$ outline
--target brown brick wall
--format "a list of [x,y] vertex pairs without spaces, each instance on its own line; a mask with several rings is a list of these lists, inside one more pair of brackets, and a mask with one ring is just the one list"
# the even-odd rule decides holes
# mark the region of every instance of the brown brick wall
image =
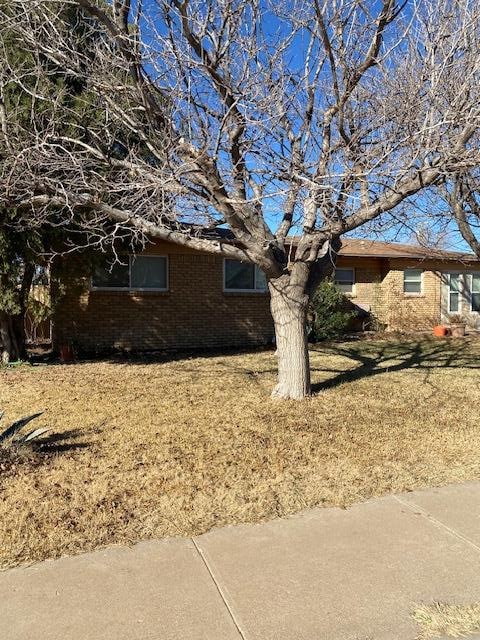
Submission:
[[60,273],[64,290],[55,312],[53,330],[54,347],[58,349],[61,344],[71,341],[79,352],[92,353],[113,350],[137,350],[233,347],[266,344],[272,341],[274,333],[269,307],[269,296],[265,293],[223,293],[223,258],[204,254],[165,243],[158,243],[145,252],[149,254],[167,255],[169,262],[169,291],[162,292],[89,291],[89,272],[72,260],[62,265]]
[[360,305],[364,308],[375,310],[378,306],[378,302],[379,288],[381,284],[383,272],[382,260],[377,258],[365,258],[339,257],[337,263],[337,267],[342,268],[353,268],[355,271],[355,283],[353,295],[349,296],[354,303]]
[[[442,272],[467,270],[465,265],[451,261],[446,262],[430,260],[416,261],[411,259],[361,258],[345,258],[338,259],[338,266],[354,267],[356,272],[355,293],[351,298],[353,302],[369,308],[382,324],[389,330],[428,330],[444,316],[442,305]],[[404,294],[403,289],[403,271],[409,268],[417,268],[423,270],[422,294]]]
[[[396,330],[421,329],[426,330],[430,329],[440,321],[441,295],[441,284],[440,271],[445,265],[429,262],[417,262],[410,260],[395,259],[389,261],[389,269],[382,281],[381,305],[379,311],[379,316],[389,329]],[[404,269],[417,268],[423,270],[422,281],[422,292],[418,294],[407,294],[403,292],[403,279]]]
[[[88,269],[71,259],[63,264],[61,274],[64,291],[56,308],[53,325],[54,348],[71,341],[80,352],[99,353],[113,349],[128,350],[216,348],[267,344],[272,341],[274,334],[267,293],[223,293],[223,258],[193,251],[167,243],[158,243],[146,250],[147,254],[167,255],[169,262],[169,292],[144,292],[90,291]],[[429,329],[441,318],[441,271],[465,270],[461,264],[399,259],[339,257],[337,267],[354,267],[356,282],[352,302],[372,312],[389,330]],[[403,271],[406,267],[423,269],[423,291],[420,295],[403,294]]]

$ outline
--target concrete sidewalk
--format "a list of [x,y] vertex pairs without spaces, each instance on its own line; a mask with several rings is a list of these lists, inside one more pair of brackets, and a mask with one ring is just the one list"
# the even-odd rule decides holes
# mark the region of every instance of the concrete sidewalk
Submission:
[[222,528],[196,538],[142,543],[130,548],[114,548],[0,573],[0,636],[1,640],[274,640],[414,640],[417,631],[409,616],[415,604],[439,601],[453,603],[480,602],[480,482],[371,500],[348,509],[313,509],[296,516],[259,525],[246,525]]

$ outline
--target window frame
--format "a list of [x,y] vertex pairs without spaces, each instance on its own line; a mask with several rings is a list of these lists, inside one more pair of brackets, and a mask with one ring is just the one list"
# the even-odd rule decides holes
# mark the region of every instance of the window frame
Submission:
[[[425,270],[421,268],[415,267],[407,267],[403,269],[403,295],[408,297],[423,296],[424,294],[424,274]],[[406,282],[405,277],[407,271],[420,271],[420,290],[415,292],[411,292],[405,291],[405,286]],[[416,281],[409,281],[410,283]]]
[[[138,255],[128,254],[128,277],[130,285],[126,287],[95,286],[93,283],[93,273],[90,279],[90,291],[115,292],[152,292],[163,293],[169,291],[169,276],[170,268],[168,255],[158,254],[150,254]],[[132,259],[152,258],[163,259],[165,260],[166,280],[166,288],[150,287],[131,287],[132,277]]]
[[[261,270],[258,265],[246,261],[236,260],[232,258],[223,258],[223,269],[222,278],[223,292],[231,294],[234,293],[243,293],[264,294],[268,293],[268,283],[265,284],[265,288],[260,289],[256,287],[257,281],[257,270]],[[242,289],[238,289],[236,288],[232,289],[226,287],[226,268],[227,260],[253,266],[254,270],[254,288]]]
[[[457,272],[453,271],[454,272],[448,272],[448,301],[447,310],[448,314],[461,314],[461,297],[462,277],[462,273],[458,271]],[[452,275],[458,276],[458,290],[452,292],[455,294],[458,296],[458,302],[456,311],[451,309],[451,297],[452,291],[451,286],[451,279]]]
[[472,271],[472,272],[468,274],[469,284],[469,289],[468,287],[469,295],[469,305],[470,309],[469,309],[471,313],[479,313],[480,315],[480,310],[476,311],[473,308],[473,295],[476,294],[480,294],[480,289],[477,291],[473,291],[473,282],[474,276],[479,276],[480,278],[480,271]]
[[[352,271],[352,290],[348,292],[344,291],[340,289],[341,292],[346,296],[352,296],[356,295],[356,271],[355,267],[339,267],[335,268],[333,276],[333,281],[336,286],[343,283],[341,282],[337,282],[337,271]],[[346,280],[343,284],[347,284],[350,282]]]

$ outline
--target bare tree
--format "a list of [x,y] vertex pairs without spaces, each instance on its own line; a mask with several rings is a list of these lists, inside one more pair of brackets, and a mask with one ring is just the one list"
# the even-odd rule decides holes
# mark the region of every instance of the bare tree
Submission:
[[82,8],[100,34],[94,51],[82,52],[71,44],[67,30],[58,27],[59,0],[10,0],[15,10],[0,16],[0,21],[20,38],[32,64],[5,66],[2,83],[24,86],[26,76],[38,78],[38,88],[51,69],[60,68],[87,86],[91,103],[102,115],[85,130],[72,125],[70,134],[59,135],[55,122],[69,120],[68,106],[56,97],[43,95],[40,88],[33,95],[39,108],[48,101],[52,122],[46,133],[30,132],[19,141],[9,134],[8,114],[4,119],[3,165],[0,170],[1,192],[6,203],[25,209],[25,216],[47,219],[52,207],[62,207],[88,230],[93,242],[101,242],[108,221],[110,236],[122,229],[134,230],[139,239],[154,237],[258,265],[267,276],[277,340],[278,380],[273,396],[300,399],[311,391],[305,322],[308,302],[319,281],[332,270],[342,235],[394,210],[413,195],[458,170],[478,163],[478,149],[471,144],[480,122],[478,38],[480,7],[471,0],[380,1],[373,3],[356,0],[248,0],[154,0],[132,3],[128,0],[69,0],[68,4]]
[[[1,39],[4,64],[0,87],[0,137],[2,154],[5,158],[10,154],[19,153],[30,144],[33,131],[38,140],[52,134],[52,123],[58,135],[67,135],[73,126],[81,124],[84,130],[88,119],[97,115],[95,109],[85,109],[88,98],[81,103],[79,99],[86,86],[83,78],[73,77],[65,69],[45,58],[35,61],[30,51],[24,49],[22,41],[15,29],[10,29],[9,24],[15,15],[14,4],[7,1],[3,5],[5,21]],[[42,216],[25,216],[21,210],[3,203],[0,207],[0,356],[2,362],[25,359],[27,354],[25,325],[27,310],[31,303],[35,277],[46,265],[47,257],[61,250],[82,247],[82,228],[73,228],[64,215],[56,216],[51,214],[42,222]],[[80,8],[68,5],[59,11],[56,24],[59,28],[68,29],[71,47],[84,50],[96,44],[96,34]],[[55,111],[60,106],[67,107],[68,117],[55,122]],[[41,62],[44,74],[38,73],[34,62]],[[15,69],[18,75],[16,81],[12,81],[10,68]],[[65,247],[70,234],[74,235],[69,247]]]
[[469,171],[461,171],[449,177],[440,185],[439,190],[440,194],[447,204],[448,208],[447,212],[441,212],[444,218],[450,217],[454,220],[463,239],[480,260],[480,176],[478,170],[473,169]]

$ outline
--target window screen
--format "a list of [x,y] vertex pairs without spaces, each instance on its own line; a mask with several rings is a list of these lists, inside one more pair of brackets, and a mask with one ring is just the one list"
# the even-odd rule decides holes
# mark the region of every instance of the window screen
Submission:
[[405,269],[404,272],[404,293],[421,293],[422,289],[422,270],[418,269]]
[[264,274],[258,266],[252,264],[233,260],[225,259],[224,285],[224,289],[233,291],[237,290],[244,291],[252,290],[265,291],[267,287],[266,279]]
[[98,265],[96,266],[92,275],[92,287],[97,288],[106,289],[110,288],[115,289],[145,289],[166,290],[168,282],[167,265],[167,258],[159,256],[132,256],[122,258],[127,261],[124,265],[119,263]]
[[460,281],[460,274],[450,274],[449,279],[449,312],[455,313],[459,311]]
[[164,257],[142,256],[138,256],[131,259],[131,289],[154,289],[163,290],[167,289],[167,259]]
[[92,283],[93,287],[102,288],[129,288],[129,265],[127,261],[127,264],[120,264],[120,263],[97,265],[92,276]]
[[480,273],[472,274],[471,302],[472,311],[480,312]]
[[335,283],[338,288],[344,293],[353,293],[353,290],[355,282],[355,274],[353,268],[340,268],[335,270]]

